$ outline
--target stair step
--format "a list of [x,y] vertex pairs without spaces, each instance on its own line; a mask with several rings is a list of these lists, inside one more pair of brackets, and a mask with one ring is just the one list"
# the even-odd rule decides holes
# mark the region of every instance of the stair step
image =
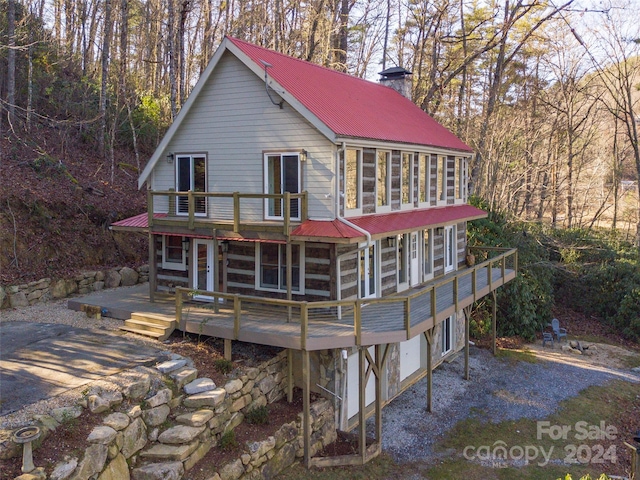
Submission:
[[130,318],[133,320],[143,321],[147,323],[160,325],[163,326],[170,326],[175,325],[175,317],[173,316],[158,314],[149,313],[133,312]]
[[146,330],[141,330],[136,328],[125,326],[121,326],[120,329],[121,330],[129,332],[158,339],[159,340],[163,340],[167,338],[161,333],[153,332]]
[[161,334],[164,334],[173,329],[171,325],[161,325],[147,322],[143,320],[127,319],[129,320],[125,320],[124,325],[125,326],[133,328],[140,330],[148,331]]

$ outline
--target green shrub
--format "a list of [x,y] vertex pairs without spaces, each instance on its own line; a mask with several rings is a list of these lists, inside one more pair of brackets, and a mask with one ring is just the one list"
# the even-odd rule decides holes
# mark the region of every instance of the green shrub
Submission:
[[247,412],[245,416],[245,420],[250,424],[263,425],[269,423],[269,414],[267,406],[260,406],[252,409]]
[[232,361],[222,358],[214,360],[214,367],[220,372],[224,374],[230,373],[233,369],[233,365]]
[[228,430],[221,436],[219,444],[220,448],[224,450],[232,450],[238,447],[238,444],[235,438],[235,434],[233,430]]

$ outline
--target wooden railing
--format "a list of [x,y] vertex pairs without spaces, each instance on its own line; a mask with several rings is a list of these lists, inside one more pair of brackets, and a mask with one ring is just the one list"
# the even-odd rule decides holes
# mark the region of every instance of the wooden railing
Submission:
[[[291,221],[304,222],[308,217],[308,192],[296,193],[285,192],[281,194],[253,194],[234,192],[200,192],[153,191],[149,190],[147,195],[148,219],[150,229],[154,225],[175,225],[179,221],[193,231],[198,223],[206,223],[208,227],[230,228],[236,233],[250,223],[254,229],[256,223],[264,222],[281,224],[285,235],[289,234]],[[279,214],[268,218],[266,205],[267,201],[277,202]],[[298,216],[292,211],[292,203],[297,202]],[[167,215],[160,218],[153,216],[160,211]],[[162,208],[158,208],[159,199],[165,198]]]
[[452,314],[469,305],[514,278],[517,273],[517,249],[485,249],[489,258],[476,265],[457,271],[433,282],[426,283],[408,292],[387,297],[314,302],[285,300],[208,291],[198,291],[176,287],[176,317],[180,328],[184,331],[183,305],[185,296],[202,295],[212,298],[212,313],[222,313],[233,319],[233,338],[237,340],[246,319],[267,321],[274,318],[274,313],[281,312],[278,318],[281,323],[299,324],[300,349],[306,350],[314,328],[321,328],[329,323],[338,324],[351,330],[357,345],[370,345],[374,343],[384,343],[365,339],[366,335],[379,335],[398,341],[406,340],[436,325]]

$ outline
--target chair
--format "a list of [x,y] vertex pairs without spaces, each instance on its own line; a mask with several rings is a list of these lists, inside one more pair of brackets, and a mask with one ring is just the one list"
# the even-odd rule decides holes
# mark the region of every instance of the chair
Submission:
[[553,333],[548,331],[544,328],[542,330],[542,346],[545,347],[547,342],[550,342],[552,347],[553,347],[554,341]]
[[551,326],[556,337],[559,342],[562,338],[567,338],[567,332],[565,328],[561,328],[559,322],[558,318],[554,318],[553,320],[552,318]]

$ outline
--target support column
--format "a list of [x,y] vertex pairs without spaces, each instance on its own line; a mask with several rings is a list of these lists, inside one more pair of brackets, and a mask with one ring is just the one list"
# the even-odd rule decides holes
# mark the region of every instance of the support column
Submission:
[[229,361],[233,360],[232,359],[232,340],[230,339],[225,338],[224,341],[224,358]]
[[303,440],[304,464],[308,469],[311,465],[310,444],[311,431],[310,418],[310,373],[309,352],[305,350],[301,351],[302,357],[302,383],[303,405],[303,417],[302,421],[303,431]]
[[289,348],[287,351],[287,365],[288,369],[287,376],[287,402],[292,404],[293,398],[293,390],[294,386],[293,375],[293,351]]
[[[292,247],[289,236],[287,237],[286,250],[286,273],[287,295],[287,300],[292,301]],[[287,322],[291,322],[292,318],[292,310],[290,305],[287,309],[288,311]]]
[[381,350],[381,345],[375,345],[375,363],[377,367],[377,373],[375,376],[375,420],[376,426],[375,441],[380,445],[382,441],[382,408],[381,404],[382,392],[382,376],[383,368]]
[[433,369],[432,364],[432,344],[434,327],[431,329],[424,332],[425,337],[427,342],[427,411],[432,413],[432,373]]
[[155,241],[155,235],[149,231],[149,243],[148,247],[149,251],[149,299],[152,304],[155,300],[155,293],[157,286],[157,255]]
[[366,376],[365,347],[359,346],[358,349],[359,371],[359,453],[364,464],[366,456]]
[[497,297],[495,289],[492,293],[493,300],[492,317],[492,350],[494,357],[497,353]]
[[469,381],[470,377],[469,354],[470,344],[469,334],[470,326],[470,307],[466,307],[463,309],[465,321],[465,370],[464,379]]

